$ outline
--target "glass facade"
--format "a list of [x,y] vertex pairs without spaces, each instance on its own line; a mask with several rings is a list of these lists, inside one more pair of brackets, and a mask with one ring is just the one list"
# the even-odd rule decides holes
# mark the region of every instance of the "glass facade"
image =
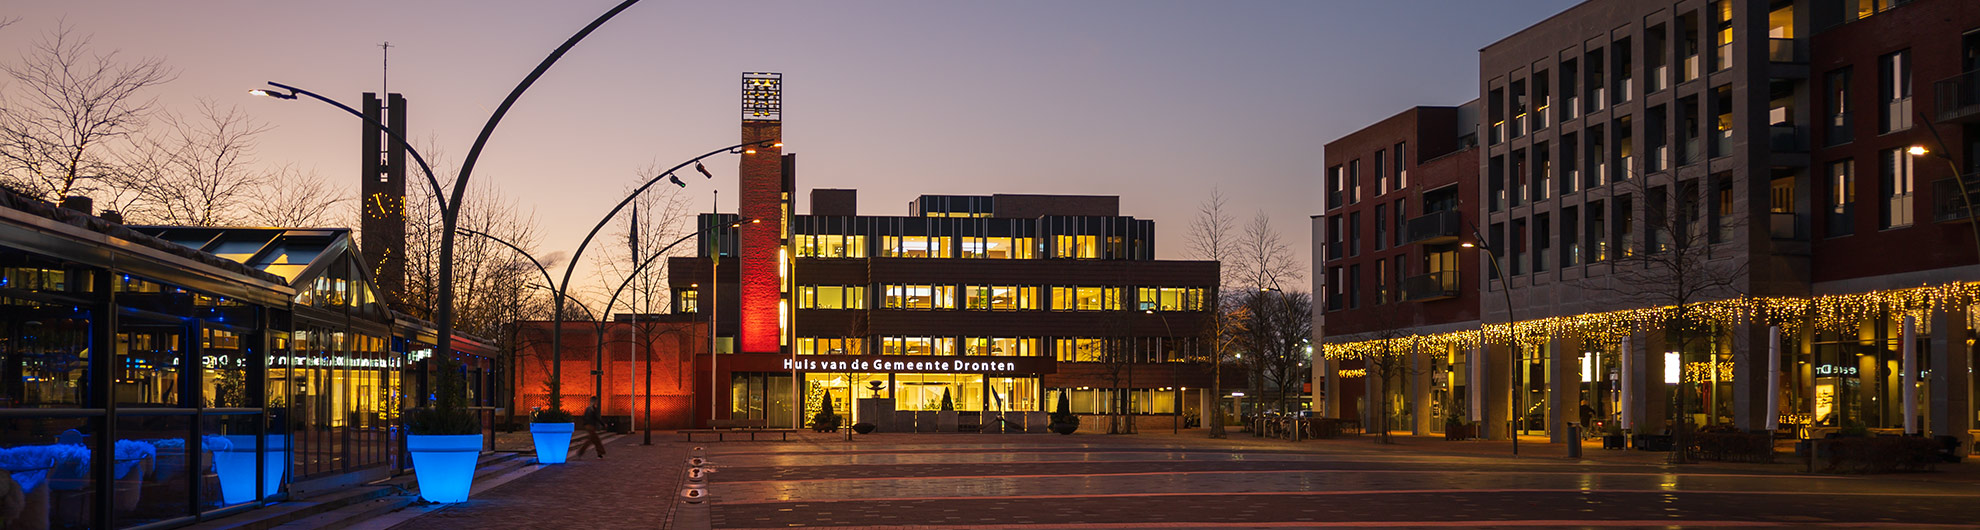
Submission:
[[350,481],[346,476],[366,469],[381,478],[403,468],[397,452],[402,389],[418,368],[401,346],[421,329],[390,317],[347,257],[337,256],[321,277],[300,281],[211,265],[162,265],[155,260],[124,257],[139,245],[111,246],[61,235],[38,237],[0,231],[0,424],[0,466],[25,490],[29,519],[9,528],[111,528],[190,522],[259,504],[256,499],[279,499],[300,480]]

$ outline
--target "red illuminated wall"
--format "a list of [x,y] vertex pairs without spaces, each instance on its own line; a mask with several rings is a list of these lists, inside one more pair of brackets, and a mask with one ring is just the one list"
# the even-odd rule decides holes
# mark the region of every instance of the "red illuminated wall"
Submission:
[[[647,402],[647,361],[651,359],[653,427],[657,429],[688,428],[695,380],[691,367],[694,355],[707,349],[706,323],[686,322],[642,322],[639,331],[645,343],[644,355],[634,345],[634,324],[613,322],[604,328],[602,415],[611,416],[634,416],[633,428],[644,428]],[[515,364],[516,412],[524,418],[531,409],[548,405],[548,385],[553,359],[550,350],[551,322],[531,321],[520,322],[515,336],[519,345]],[[580,414],[597,391],[591,371],[599,348],[598,324],[590,322],[565,323],[563,366],[563,407],[574,414]]]
[[[781,147],[758,147],[755,152],[741,155],[739,174],[739,215],[744,218],[762,220],[758,223],[743,225],[740,230],[739,266],[740,270],[740,325],[737,350],[744,353],[779,353],[779,299],[778,249],[781,241],[781,204],[784,187]],[[742,142],[781,141],[781,123],[773,121],[745,121],[742,125]]]

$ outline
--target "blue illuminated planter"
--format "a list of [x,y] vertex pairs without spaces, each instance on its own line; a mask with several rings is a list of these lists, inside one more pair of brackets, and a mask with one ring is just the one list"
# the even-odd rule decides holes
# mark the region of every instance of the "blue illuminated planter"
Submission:
[[408,435],[406,441],[408,451],[412,458],[416,479],[422,499],[437,503],[459,503],[467,500],[478,459],[483,443],[483,434],[466,435]]
[[530,428],[537,455],[538,464],[565,464],[575,423],[532,423]]
[[[222,448],[210,443],[214,469],[219,481],[224,504],[231,505],[255,501],[256,485],[255,481],[257,456],[256,435],[223,435],[229,446]],[[266,453],[260,455],[261,469],[261,486],[264,497],[274,495],[282,486],[289,457],[289,435],[267,435]]]

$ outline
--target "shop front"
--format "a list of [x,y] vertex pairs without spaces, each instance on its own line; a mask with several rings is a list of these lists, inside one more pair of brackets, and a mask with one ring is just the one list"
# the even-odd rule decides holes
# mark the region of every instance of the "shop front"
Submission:
[[[1056,361],[1049,357],[830,355],[719,354],[714,375],[716,382],[726,382],[729,387],[717,394],[718,402],[696,415],[705,422],[712,412],[718,420],[761,420],[766,427],[807,428],[829,400],[834,412],[852,423],[865,422],[883,424],[894,419],[867,417],[878,413],[954,411],[965,416],[981,417],[983,413],[1044,412],[1049,408],[1039,376],[1055,373]],[[698,370],[708,371],[707,355],[697,357]],[[713,389],[699,389],[696,394],[704,396]]]

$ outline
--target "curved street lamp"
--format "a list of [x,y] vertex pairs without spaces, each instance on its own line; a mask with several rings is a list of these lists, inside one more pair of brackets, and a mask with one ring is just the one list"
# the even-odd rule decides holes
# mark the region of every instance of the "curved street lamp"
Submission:
[[377,127],[404,146],[406,150],[419,166],[428,181],[435,200],[443,213],[448,210],[448,201],[436,176],[425,159],[400,132],[355,109],[335,100],[310,91],[289,85],[271,81],[266,84],[288,91],[286,94],[265,89],[252,89],[247,92],[252,95],[283,100],[296,100],[300,96],[306,96],[333,106],[357,117]]
[[[563,320],[562,305],[571,277],[582,254],[599,231],[603,229],[617,213],[621,211],[642,193],[663,179],[667,179],[678,185],[686,185],[674,176],[674,172],[707,158],[723,153],[738,154],[756,154],[756,148],[782,147],[782,143],[774,139],[737,144],[708,152],[678,164],[656,175],[629,194],[603,216],[600,220],[587,234],[569,260],[561,281],[555,285],[559,292],[555,301],[557,306],[554,316],[556,329],[561,330]],[[561,404],[561,333],[552,333],[553,356],[551,390],[551,403]],[[602,385],[602,369],[593,372],[595,385]],[[714,225],[689,235],[696,235],[722,225]],[[668,248],[685,240],[685,236],[666,247]],[[760,219],[750,219],[750,223],[759,223]]]
[[[450,195],[440,195],[438,183],[421,158],[416,158],[427,172],[430,184],[435,185],[436,197],[442,207],[442,229],[439,262],[439,287],[433,316],[438,331],[434,349],[441,355],[452,355],[454,283],[453,255],[458,217],[475,164],[500,121],[525,91],[567,52],[599,27],[640,0],[624,0],[575,33],[547,56],[512,89],[487,120],[464,159]],[[307,92],[271,82],[275,86],[289,88],[294,92],[284,95],[263,90],[250,92],[286,100]],[[307,93],[315,98],[364,117],[340,103]],[[560,288],[556,303],[561,313],[564,291]],[[392,135],[403,142],[396,132]]]
[[1508,433],[1512,443],[1512,454],[1517,457],[1519,449],[1518,425],[1523,419],[1514,419],[1515,415],[1523,415],[1519,402],[1518,376],[1523,367],[1519,366],[1520,360],[1518,356],[1519,345],[1517,335],[1511,331],[1517,321],[1513,316],[1513,306],[1510,294],[1509,276],[1505,275],[1495,252],[1484,243],[1485,239],[1473,228],[1474,242],[1463,242],[1459,244],[1462,248],[1483,250],[1488,257],[1494,271],[1500,279],[1507,307],[1509,334],[1512,338],[1509,342],[1509,351],[1512,357],[1509,361],[1509,387],[1508,391],[1510,399],[1508,416],[1510,429]]

